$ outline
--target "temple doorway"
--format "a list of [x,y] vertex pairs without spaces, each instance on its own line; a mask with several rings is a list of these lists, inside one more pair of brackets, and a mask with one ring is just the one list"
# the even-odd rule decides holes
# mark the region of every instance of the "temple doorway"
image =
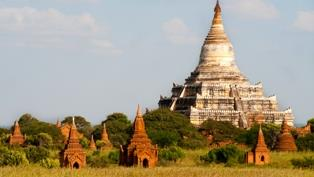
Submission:
[[80,167],[79,163],[75,162],[73,165],[74,170],[75,169],[79,169]]
[[143,161],[143,166],[144,168],[148,168],[149,166],[149,161],[145,158]]
[[261,156],[261,160],[263,163],[265,159],[263,155]]

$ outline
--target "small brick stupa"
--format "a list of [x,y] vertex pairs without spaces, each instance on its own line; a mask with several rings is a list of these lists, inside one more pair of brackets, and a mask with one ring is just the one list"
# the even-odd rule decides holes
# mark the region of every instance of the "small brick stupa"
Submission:
[[25,140],[25,137],[22,135],[18,121],[17,119],[14,124],[14,128],[12,133],[9,138],[9,144],[12,145],[20,145],[24,144]]
[[134,132],[133,136],[129,145],[128,146],[120,147],[120,161],[119,165],[130,166],[140,166],[146,168],[148,168],[155,167],[158,161],[158,150],[157,145],[153,146],[151,143],[151,141],[148,137],[145,128],[145,124],[139,107],[138,105],[137,113],[133,126]]
[[85,166],[86,164],[86,154],[83,150],[83,149],[80,143],[79,144],[79,139],[77,129],[75,123],[74,117],[73,116],[73,120],[69,135],[69,137],[66,145],[64,149],[60,153],[60,163],[62,167],[70,167],[71,169],[76,168],[74,169],[79,169]]
[[277,143],[275,147],[275,150],[280,151],[297,151],[297,149],[294,138],[293,137],[290,132],[290,128],[286,120],[284,120],[281,127],[281,133],[278,137]]
[[56,125],[57,128],[60,129],[61,129],[62,125],[59,119],[58,118]]
[[92,134],[91,139],[89,145],[89,149],[93,151],[95,151],[97,148]]
[[270,156],[269,151],[265,142],[262,130],[260,124],[256,146],[251,151],[246,154],[246,163],[253,163],[256,165],[262,165],[270,163]]
[[112,149],[113,146],[109,139],[108,134],[107,132],[105,122],[103,125],[103,128],[101,136],[101,140],[104,144],[101,149],[104,150]]

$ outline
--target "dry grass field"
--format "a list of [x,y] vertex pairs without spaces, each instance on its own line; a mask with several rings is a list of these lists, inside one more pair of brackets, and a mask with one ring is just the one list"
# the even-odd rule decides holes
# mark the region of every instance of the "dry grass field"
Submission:
[[133,168],[128,168],[113,166],[106,168],[97,169],[93,168],[87,168],[72,171],[68,169],[63,169],[59,168],[55,169],[47,169],[37,166],[32,165],[24,167],[8,167],[0,168],[0,177],[314,177],[314,170],[308,170],[294,169],[290,163],[291,158],[300,158],[304,156],[313,156],[314,153],[301,152],[293,153],[278,153],[274,152],[271,154],[272,158],[272,164],[260,167],[243,165],[239,165],[235,167],[225,167],[221,164],[215,165],[205,165],[200,163],[199,159],[199,155],[206,153],[206,150],[199,150],[195,151],[186,151],[186,157],[182,160],[176,163],[168,164],[164,167],[158,167],[153,169]]

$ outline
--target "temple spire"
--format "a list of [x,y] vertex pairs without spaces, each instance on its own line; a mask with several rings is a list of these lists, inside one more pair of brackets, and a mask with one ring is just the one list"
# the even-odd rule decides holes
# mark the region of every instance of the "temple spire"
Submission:
[[136,115],[137,117],[141,117],[142,115],[140,105],[138,103]]
[[137,132],[141,132],[146,134],[145,126],[141,111],[140,106],[141,105],[138,105],[137,110],[137,111],[134,123],[134,131]]
[[264,148],[267,147],[265,141],[261,126],[261,123],[259,126],[258,138],[257,139],[256,149],[260,148]]

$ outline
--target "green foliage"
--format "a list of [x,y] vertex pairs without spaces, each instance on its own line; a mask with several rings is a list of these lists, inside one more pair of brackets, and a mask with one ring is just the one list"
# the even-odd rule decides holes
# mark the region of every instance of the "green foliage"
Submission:
[[[275,145],[276,145],[277,137],[280,133],[280,126],[273,124],[262,124],[262,130],[264,135],[265,141],[265,142],[270,149],[274,149]],[[237,142],[246,144],[250,146],[254,146],[256,143],[259,127],[259,126],[260,125],[256,124],[252,126],[252,128],[240,134],[236,139]]]
[[200,160],[205,162],[208,163],[224,163],[228,166],[230,166],[238,163],[242,163],[244,162],[245,152],[233,145],[227,145],[227,146],[220,148],[214,149],[208,152],[208,154],[200,157]]
[[[74,116],[75,118],[75,123],[78,131],[84,135],[85,137],[89,137],[93,130],[93,129],[90,122],[87,121],[84,117],[80,116]],[[65,118],[62,122],[62,124],[65,124],[66,123],[71,125],[73,120],[73,118],[69,116]]]
[[217,121],[210,119],[209,119],[204,122],[201,125],[199,130],[202,132],[204,132],[204,130],[207,134],[215,136],[214,137],[214,141],[216,141],[233,140],[242,133],[244,132],[244,130],[236,127],[234,126],[229,122],[221,121]]
[[314,118],[312,118],[307,121],[307,122],[311,124],[311,132],[314,133]]
[[27,165],[29,163],[24,152],[23,151],[15,150],[8,149],[7,147],[0,147],[0,166],[10,166]]
[[180,159],[182,159],[185,155],[181,148],[173,146],[168,148],[162,149],[161,148],[158,154],[158,157],[160,161],[170,161],[175,162]]
[[[110,142],[112,143],[114,147],[118,148],[121,146],[119,145],[124,145],[128,143],[129,139],[131,138],[132,130],[132,125],[128,118],[125,114],[121,113],[114,113],[110,115],[108,115],[106,120],[102,122],[102,126],[103,124],[104,122],[106,125],[107,131],[109,138]],[[102,127],[101,125],[98,125],[93,133],[96,139],[100,139],[101,137]]]
[[117,164],[119,160],[119,151],[115,150],[114,151],[106,152],[99,151],[95,151],[91,154],[87,155],[87,164],[91,167],[96,168],[100,168],[107,167],[111,164]]
[[163,147],[176,146],[178,142],[181,138],[179,133],[174,131],[170,131],[164,130],[166,131],[151,131],[149,132],[149,136],[152,138],[153,142],[158,144],[158,146]]
[[115,151],[110,151],[108,155],[108,159],[110,160],[110,163],[114,164],[118,164],[119,160],[120,152],[117,150],[113,150]]
[[109,164],[109,160],[107,156],[108,155],[103,154],[99,151],[95,151],[92,155],[87,155],[86,159],[87,163],[90,167],[96,168],[100,168],[107,167]]
[[56,168],[60,167],[60,163],[58,159],[45,158],[45,159],[40,160],[39,162],[40,166],[41,166],[48,169]]
[[26,134],[28,136],[33,136],[38,135],[41,133],[45,133],[49,134],[54,142],[55,143],[62,143],[63,141],[63,136],[57,127],[53,124],[48,123],[39,121],[39,120],[33,117],[29,114],[25,114],[20,117],[19,122],[21,129],[22,133]]
[[36,163],[49,157],[49,153],[48,149],[47,149],[43,147],[40,147],[30,146],[26,148],[25,147],[24,151],[29,162],[32,163]]
[[299,151],[314,151],[314,133],[310,133],[312,134],[309,134],[304,137],[300,137],[296,140],[296,144]]
[[292,165],[296,168],[307,169],[314,169],[314,156],[312,157],[305,157],[302,159],[292,159],[291,161]]
[[47,133],[39,133],[37,136],[38,144],[39,146],[43,146],[47,148],[51,146],[53,143],[52,137]]
[[5,128],[0,128],[0,135],[3,135],[10,134],[10,130]]
[[184,115],[179,113],[173,112],[165,108],[161,108],[156,110],[149,112],[144,115],[144,119],[146,127],[147,132],[154,144],[158,144],[161,147],[167,147],[175,145],[185,148],[189,149],[193,149],[205,147],[207,144],[206,140],[190,122],[188,118]]
[[84,137],[80,139],[80,143],[82,146],[82,147],[86,149],[89,148],[89,140],[85,137]]

